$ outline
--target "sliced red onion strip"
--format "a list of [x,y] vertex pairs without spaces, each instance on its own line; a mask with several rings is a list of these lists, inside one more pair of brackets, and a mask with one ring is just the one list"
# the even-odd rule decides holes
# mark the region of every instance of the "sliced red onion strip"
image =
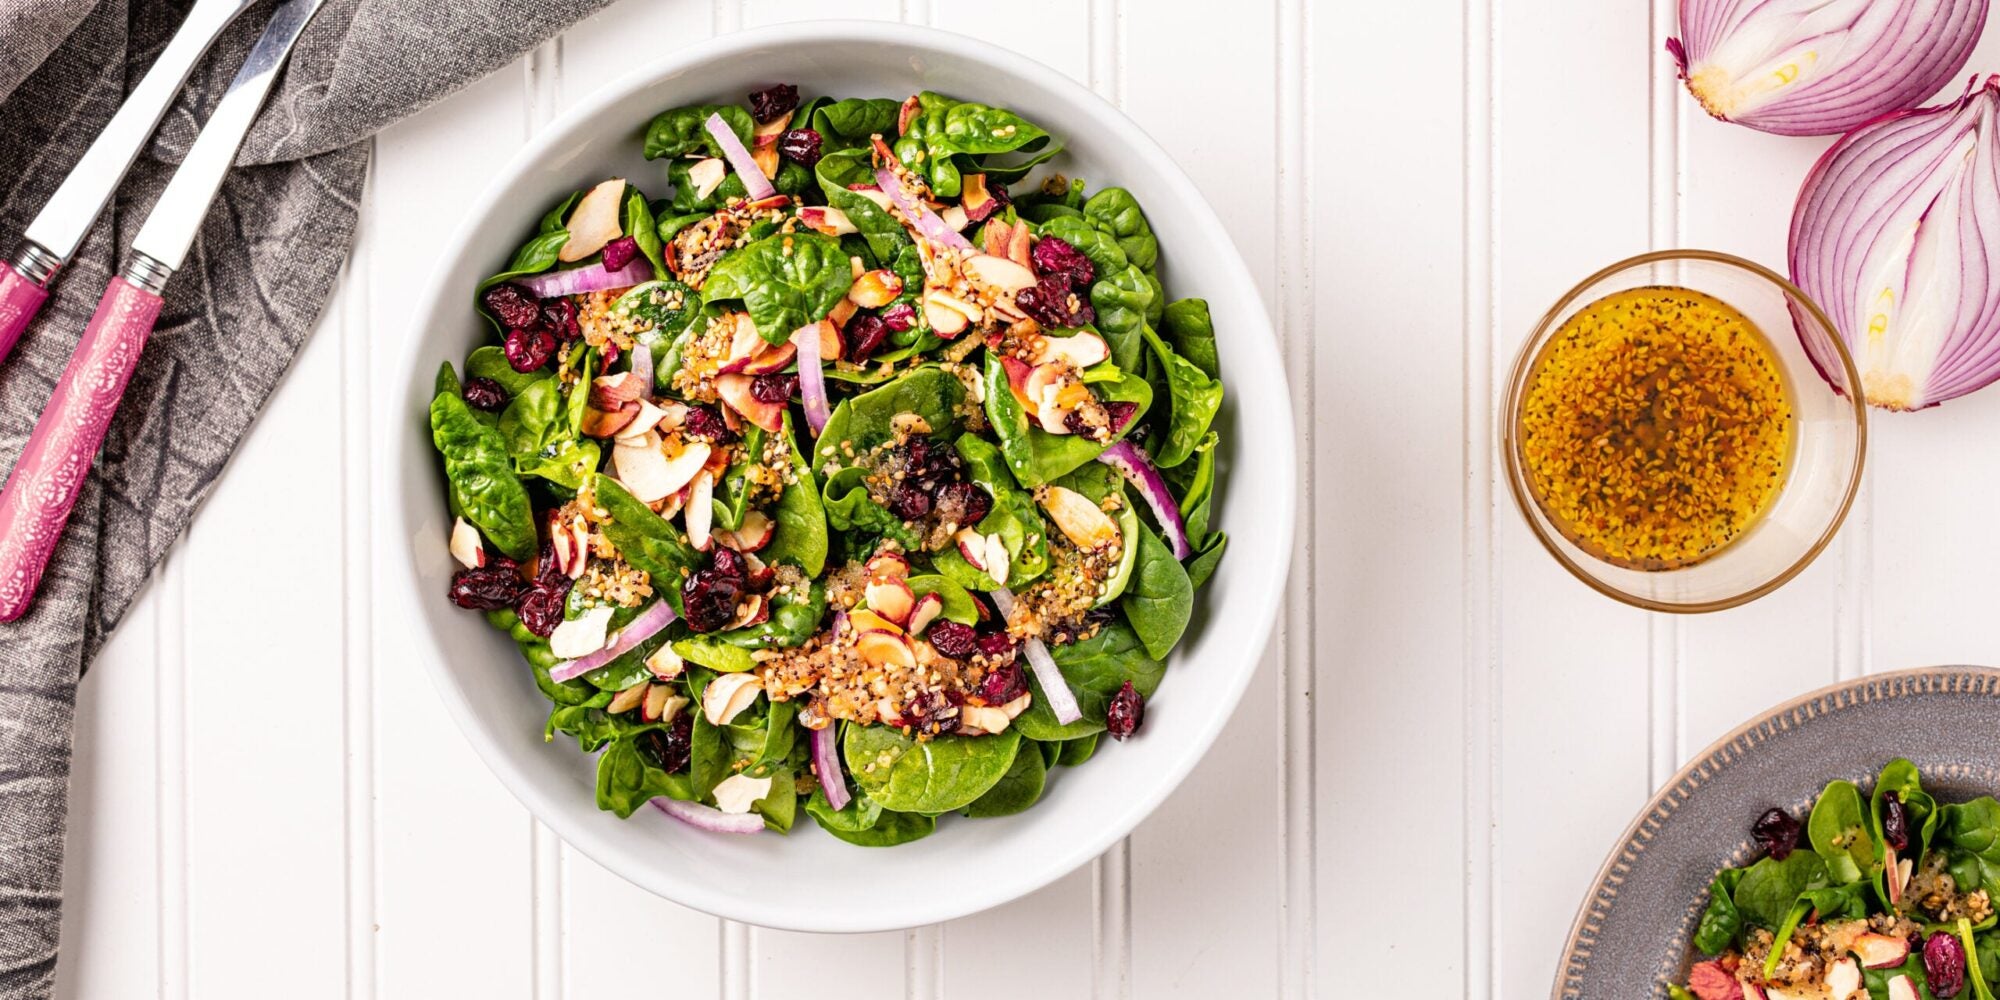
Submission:
[[654,387],[655,364],[650,343],[637,342],[631,353],[630,366],[636,380],[644,389],[645,395],[650,397]]
[[1175,559],[1186,559],[1193,551],[1178,505],[1165,481],[1143,452],[1126,440],[1120,440],[1099,454],[1097,460],[1118,470],[1137,490],[1163,529]]
[[[1793,280],[1822,308],[1851,351],[1868,403],[1893,410],[1920,410],[2000,381],[2000,75],[1977,81],[1959,101],[1884,117],[1843,137],[1816,164],[1804,183],[1792,222],[1789,256]],[[1829,346],[1802,332],[1802,341],[1823,375],[1840,390],[1844,379]]]
[[[1082,714],[1074,695],[1045,644],[1038,638],[1030,637],[1023,643],[1023,649],[1051,710],[1059,724],[1066,725],[1081,719]],[[1014,595],[1004,586],[989,592],[995,606],[1003,618],[1010,617],[1015,601]]]
[[807,325],[793,334],[792,341],[796,348],[800,387],[807,421],[814,436],[818,436],[830,418],[830,411],[822,363],[819,325],[815,323]]
[[836,811],[844,809],[852,798],[846,786],[839,752],[837,734],[838,722],[829,722],[825,727],[811,732],[811,748],[814,766],[820,784],[829,805]]
[[1937,91],[1965,66],[1987,17],[1990,0],[1876,0],[1859,3],[1769,3],[1746,0],[1680,0],[1681,37],[1667,42],[1691,93],[1715,117],[1773,133],[1792,135],[1831,135],[1845,132],[1881,115],[1910,108]]
[[765,827],[762,817],[754,813],[730,814],[705,805],[664,797],[652,799],[652,804],[666,814],[691,826],[708,832],[732,834],[754,834],[762,831]]
[[742,178],[747,194],[751,200],[760,200],[774,196],[776,192],[750,152],[719,114],[711,114],[705,122],[705,128],[719,145],[735,173]]
[[954,230],[935,212],[925,204],[912,198],[903,186],[892,168],[885,165],[876,167],[874,172],[881,189],[919,232],[934,242],[956,249],[972,249],[971,244],[963,235]]
[[571,680],[608,663],[656,634],[676,619],[676,614],[667,601],[659,600],[650,605],[622,629],[610,643],[600,650],[576,659],[557,663],[550,671],[550,679],[559,683]]
[[540,298],[547,298],[630,287],[654,279],[651,265],[642,257],[636,258],[618,271],[608,271],[600,266],[586,266],[556,271],[520,278],[513,280]]

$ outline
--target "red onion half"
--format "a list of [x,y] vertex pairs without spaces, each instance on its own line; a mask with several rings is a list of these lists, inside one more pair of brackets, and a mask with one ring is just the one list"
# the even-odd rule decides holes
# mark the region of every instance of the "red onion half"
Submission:
[[762,831],[765,826],[762,817],[754,813],[732,814],[701,804],[662,797],[651,800],[654,806],[677,820],[707,832],[735,834],[754,834]]
[[798,372],[805,415],[813,435],[818,436],[830,418],[830,411],[820,347],[819,324],[809,324],[793,334],[792,341],[796,348]]
[[[1048,648],[1039,638],[1030,637],[1023,643],[1023,650],[1054,716],[1059,724],[1065,725],[1079,720],[1082,716],[1079,705]],[[1010,616],[1016,598],[1007,588],[1001,587],[988,593],[1003,618]]]
[[829,805],[836,811],[843,809],[852,800],[846,785],[842,768],[837,735],[838,723],[830,720],[826,726],[811,733],[811,750],[813,763],[820,784]]
[[[1917,410],[1969,393],[2000,379],[2000,199],[2000,75],[1973,81],[1964,96],[1953,103],[1891,115],[1846,135],[1822,157],[1805,179],[1792,221],[1789,256],[1792,279],[1821,307],[1851,350],[1868,403],[1893,410]],[[1831,359],[1815,357],[1823,372],[1839,368]]]
[[1120,440],[1098,455],[1097,460],[1119,471],[1138,491],[1163,529],[1171,551],[1176,559],[1186,559],[1193,551],[1178,505],[1161,475],[1141,451],[1127,440]]
[[742,180],[750,200],[762,200],[773,196],[777,193],[749,151],[719,114],[712,114],[704,121],[705,128],[715,140],[733,169]]
[[618,271],[609,271],[600,266],[585,266],[553,271],[512,280],[528,289],[540,299],[631,287],[654,279],[651,264],[639,256]]
[[1680,0],[1681,36],[1667,42],[1691,93],[1713,117],[1785,135],[1837,135],[1880,115],[1910,108],[1933,95],[1965,66],[1985,22],[1991,0]]

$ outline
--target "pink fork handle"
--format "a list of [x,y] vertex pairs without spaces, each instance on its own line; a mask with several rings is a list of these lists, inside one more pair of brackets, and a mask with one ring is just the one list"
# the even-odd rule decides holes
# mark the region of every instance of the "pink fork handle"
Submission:
[[47,298],[47,289],[27,279],[11,266],[0,264],[0,361],[4,361]]
[[111,282],[0,496],[0,622],[15,620],[26,611],[62,532],[163,303],[160,297],[117,276]]

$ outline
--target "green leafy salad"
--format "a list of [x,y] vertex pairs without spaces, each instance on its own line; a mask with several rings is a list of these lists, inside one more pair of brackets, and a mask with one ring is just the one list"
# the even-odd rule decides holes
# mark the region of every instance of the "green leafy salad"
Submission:
[[1135,734],[1227,541],[1214,527],[1220,378],[1216,336],[1205,301],[1169,298],[1158,276],[1159,240],[1133,195],[1049,173],[1060,140],[1010,111],[924,92],[907,100],[802,98],[787,84],[751,94],[747,103],[666,110],[647,127],[643,154],[662,168],[644,184],[612,177],[551,205],[502,270],[479,284],[474,301],[492,340],[439,372],[429,419],[449,490],[452,601],[511,635],[552,707],[545,737],[568,736],[597,758],[596,802],[623,817],[648,804],[711,832],[788,831],[804,815],[854,845],[889,846],[928,836],[942,815],[1003,816],[1032,807],[1056,766],[1084,764],[1101,742]]
[[1674,1000],[1946,1000],[1960,996],[1991,1000],[2000,984],[2000,930],[1995,929],[1994,899],[2000,892],[2000,803],[1988,795],[1960,803],[1942,803],[1923,789],[1917,767],[1901,758],[1884,767],[1870,792],[1842,779],[1827,784],[1802,824],[1783,809],[1768,809],[1751,827],[1764,855],[1748,866],[1724,869],[1715,876],[1692,943],[1707,958],[1692,965],[1686,985],[1669,987]]

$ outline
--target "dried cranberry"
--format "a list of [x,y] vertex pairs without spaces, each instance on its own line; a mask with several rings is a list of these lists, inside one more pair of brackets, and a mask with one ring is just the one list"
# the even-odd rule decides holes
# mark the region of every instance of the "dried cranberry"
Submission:
[[991,498],[984,489],[973,483],[960,481],[947,484],[940,488],[936,497],[936,505],[942,517],[961,526],[977,525],[990,512],[992,504]]
[[915,325],[916,315],[914,306],[906,302],[898,302],[887,307],[881,314],[882,323],[890,330],[896,332],[905,332]]
[[1087,422],[1081,410],[1071,410],[1064,414],[1062,423],[1065,429],[1072,434],[1085,437],[1092,437],[1092,429]]
[[823,139],[818,131],[808,128],[799,128],[786,131],[779,137],[777,148],[781,155],[808,167],[815,166],[822,157]]
[[511,283],[502,283],[486,290],[482,296],[483,305],[505,328],[533,327],[539,322],[541,314],[538,300],[522,286]]
[[714,570],[741,583],[747,580],[747,565],[740,554],[726,547],[718,547],[711,554],[711,565]]
[[1144,699],[1136,690],[1130,681],[1126,681],[1110,701],[1106,715],[1106,732],[1115,739],[1122,740],[1132,735],[1141,727],[1144,717]]
[[503,346],[505,355],[511,367],[518,372],[527,373],[541,368],[546,365],[555,352],[557,345],[556,337],[546,329],[538,327],[518,327],[508,331]]
[[617,343],[608,340],[599,348],[601,364],[601,368],[608,369],[618,361],[623,353]]
[[1908,822],[1907,810],[1900,798],[1899,793],[1891,791],[1884,794],[1883,833],[1884,839],[1888,846],[1899,852],[1907,849],[1909,845]]
[[1773,808],[1768,810],[1757,819],[1752,828],[1753,837],[1773,859],[1781,861],[1787,858],[1797,845],[1801,824],[1781,808]]
[[690,575],[682,586],[684,618],[690,628],[697,632],[713,632],[728,627],[736,617],[737,605],[745,590],[744,564],[736,553],[722,546],[716,546],[711,554],[711,565]]
[[560,583],[553,584],[539,581],[523,590],[515,606],[516,614],[523,625],[531,632],[546,639],[563,620],[565,615],[565,604],[571,581],[562,576]]
[[689,438],[698,438],[717,445],[733,442],[736,436],[718,410],[711,405],[694,405],[689,407],[683,422],[683,431]]
[[980,633],[977,638],[977,645],[980,653],[990,658],[1004,658],[1012,655],[1016,645],[1012,637],[1005,632],[996,630]]
[[932,623],[926,634],[931,645],[941,654],[953,659],[964,659],[970,657],[977,650],[976,635],[970,626],[950,620],[942,620]]
[[906,482],[897,486],[890,498],[890,510],[896,516],[906,521],[913,521],[923,517],[931,511],[934,502],[929,494],[917,486]]
[[461,569],[452,576],[449,591],[450,599],[459,607],[477,610],[496,610],[513,607],[521,591],[526,585],[517,574],[515,564],[505,557],[491,556],[483,567]]
[[756,376],[751,382],[750,391],[753,398],[766,404],[781,405],[789,401],[797,390],[799,380],[797,375],[769,374]]
[[462,388],[462,396],[469,405],[476,409],[488,412],[497,412],[504,409],[509,399],[507,392],[498,382],[489,378],[475,377],[467,380]]
[[1071,327],[1084,325],[1095,321],[1094,311],[1080,291],[1072,291],[1061,277],[1054,275],[1040,277],[1036,285],[1016,293],[1015,302],[1020,309],[1045,327]]
[[1010,661],[990,669],[979,684],[978,694],[988,705],[997,706],[1007,704],[1027,691],[1026,675],[1018,664]]
[[559,341],[566,342],[574,339],[581,335],[578,310],[574,302],[565,296],[543,300],[541,307],[543,322]]
[[1114,434],[1122,432],[1137,412],[1137,403],[1122,401],[1107,401],[1104,405],[1110,419],[1111,429]]
[[940,733],[956,729],[957,715],[949,699],[937,692],[925,690],[919,692],[902,706],[903,723],[920,732]]
[[885,320],[879,316],[867,313],[860,313],[851,318],[843,332],[848,341],[847,360],[858,362],[865,360],[877,350],[886,339],[889,329]]
[[602,265],[605,271],[614,272],[625,268],[639,252],[639,247],[635,237],[629,236],[622,236],[607,243],[602,250],[603,258]]
[[653,765],[671,774],[687,770],[690,764],[692,745],[692,714],[683,711],[664,729],[653,729],[640,733],[637,746]]
[[1035,242],[1029,254],[1038,277],[1057,277],[1070,287],[1087,288],[1095,278],[1094,266],[1088,257],[1067,241],[1053,236],[1045,236]]
[[748,101],[753,117],[760,123],[769,122],[796,109],[799,104],[799,89],[793,84],[778,84],[748,95]]
[[1931,934],[1923,946],[1923,958],[1927,981],[1932,993],[1941,1000],[1950,1000],[1961,992],[1965,986],[1967,959],[1961,940],[1951,932],[1939,931]]

